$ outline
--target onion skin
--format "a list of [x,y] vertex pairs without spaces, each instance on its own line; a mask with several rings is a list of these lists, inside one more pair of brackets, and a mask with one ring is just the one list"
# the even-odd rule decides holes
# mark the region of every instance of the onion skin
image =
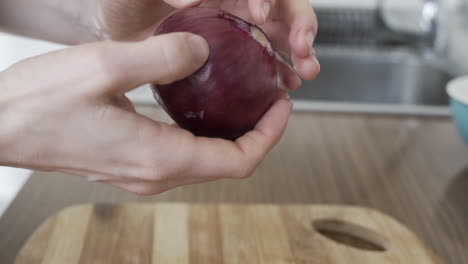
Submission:
[[277,72],[275,64],[275,53],[266,35],[258,27],[220,9],[200,7],[193,7],[180,10],[171,15],[161,23],[155,33],[157,35],[175,32],[190,32],[204,37],[210,47],[210,55],[204,66],[192,75],[184,79],[168,85],[151,85],[156,99],[173,120],[181,127],[190,131],[196,136],[221,138],[230,140],[234,140],[251,130],[274,102],[277,94]]

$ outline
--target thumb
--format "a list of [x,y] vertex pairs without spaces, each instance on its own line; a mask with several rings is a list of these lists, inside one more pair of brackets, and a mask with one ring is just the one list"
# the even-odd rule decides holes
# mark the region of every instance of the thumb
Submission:
[[163,84],[171,83],[184,78],[190,75],[203,66],[209,55],[209,48],[207,42],[200,36],[188,33],[172,33],[153,37],[141,42],[135,43],[110,43],[106,56],[110,61],[114,79],[112,89],[118,88],[127,91],[148,83]]

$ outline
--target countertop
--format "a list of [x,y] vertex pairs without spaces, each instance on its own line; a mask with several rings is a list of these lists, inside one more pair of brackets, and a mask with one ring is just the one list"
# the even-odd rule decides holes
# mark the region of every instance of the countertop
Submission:
[[[468,263],[468,194],[468,147],[464,146],[450,119],[445,117],[432,118],[426,117],[364,115],[360,114],[303,113],[295,112],[292,116],[286,132],[281,142],[268,156],[252,177],[246,180],[224,180],[179,188],[153,197],[140,197],[102,184],[85,182],[81,178],[58,173],[38,172],[33,174],[0,221],[0,258],[2,263],[12,263],[15,255],[28,237],[43,220],[66,206],[89,202],[99,203],[172,201],[195,202],[217,202],[295,204],[339,204],[356,205],[374,208],[397,219],[412,230],[448,263]],[[167,117],[160,109],[153,107],[140,107],[137,111],[154,119],[168,121]]]

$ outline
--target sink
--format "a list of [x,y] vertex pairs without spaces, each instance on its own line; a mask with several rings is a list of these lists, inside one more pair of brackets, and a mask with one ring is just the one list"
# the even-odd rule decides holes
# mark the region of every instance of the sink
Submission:
[[[321,74],[313,81],[304,81],[301,87],[290,94],[293,101],[295,111],[359,112],[383,114],[408,114],[446,116],[450,115],[449,101],[445,89],[446,83],[455,76],[455,70],[451,69],[439,59],[429,55],[421,55],[411,49],[399,48],[372,48],[368,46],[360,48],[345,46],[338,47],[323,45],[315,47],[321,64]],[[150,89],[147,85],[128,93],[129,98],[136,104],[147,104],[156,105]]]
[[313,81],[304,81],[299,89],[291,93],[291,98],[295,103],[295,110],[353,111],[375,113],[410,114],[435,115],[446,115],[450,113],[448,106],[449,102],[445,89],[446,83],[456,75],[439,59],[426,55],[420,55],[408,49],[367,49],[335,47],[317,47],[317,55],[321,64],[321,74]]

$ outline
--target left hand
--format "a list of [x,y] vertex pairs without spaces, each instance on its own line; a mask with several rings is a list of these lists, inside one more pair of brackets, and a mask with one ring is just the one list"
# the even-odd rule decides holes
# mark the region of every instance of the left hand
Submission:
[[280,139],[286,127],[292,104],[282,93],[253,129],[234,142],[217,138],[196,137],[186,130],[150,119],[137,113],[125,93],[145,83],[168,84],[185,78],[200,68],[209,56],[209,50],[205,41],[196,35],[185,33],[172,33],[149,38],[144,41],[125,43],[112,41],[86,44],[49,53],[22,61],[0,73],[0,162],[0,166],[11,166],[38,170],[57,171],[77,175],[92,181],[100,181],[142,195],[154,195],[176,187],[228,178],[237,179],[249,177]]
[[96,31],[99,38],[117,40],[141,40],[150,37],[159,23],[176,8],[181,8],[200,5],[202,6],[219,7],[259,26],[267,33],[278,53],[292,61],[296,71],[292,70],[285,62],[278,61],[281,78],[284,88],[295,89],[300,85],[300,80],[297,75],[298,74],[304,79],[310,80],[316,77],[320,70],[320,66],[317,60],[312,46],[317,32],[317,21],[314,11],[307,0],[163,0],[103,0],[101,1],[92,1],[100,5],[93,9],[98,10],[91,21],[95,21]]

